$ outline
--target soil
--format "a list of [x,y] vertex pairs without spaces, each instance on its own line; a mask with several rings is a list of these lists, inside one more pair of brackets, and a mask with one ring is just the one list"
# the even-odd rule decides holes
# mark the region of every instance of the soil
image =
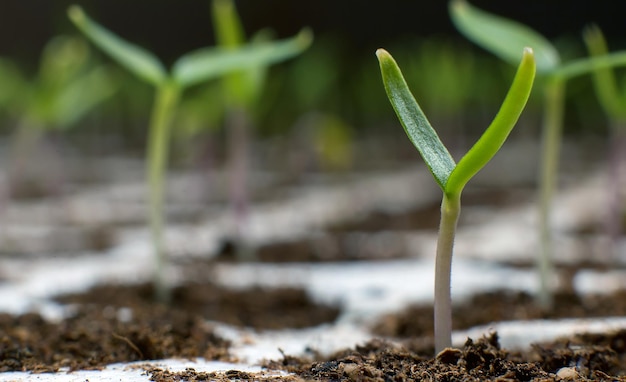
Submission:
[[[471,327],[499,321],[542,319],[626,316],[626,290],[621,290],[611,294],[580,296],[571,292],[559,292],[554,297],[554,306],[549,311],[538,306],[533,296],[525,292],[509,291],[497,291],[479,294],[467,301],[454,307],[453,312],[453,321],[454,329],[466,329]],[[433,319],[433,308],[431,304],[410,306],[401,312],[384,316],[372,328],[373,332],[381,336],[399,338],[432,336],[434,324]]]
[[59,303],[70,304],[72,312],[70,317],[58,323],[47,322],[37,314],[27,314],[19,316],[0,314],[0,372],[13,371],[51,372],[67,366],[70,370],[100,368],[112,363],[171,358],[188,358],[203,357],[210,360],[235,360],[228,354],[229,343],[214,334],[210,324],[205,320],[212,320],[260,329],[299,328],[316,325],[334,320],[339,314],[338,308],[314,304],[302,290],[285,288],[271,290],[253,289],[242,291],[227,290],[211,284],[191,284],[177,287],[173,292],[173,304],[169,306],[152,302],[153,291],[150,285],[114,285],[98,286],[83,294],[66,295],[58,298]]
[[379,340],[375,340],[361,346],[337,353],[322,361],[308,362],[292,357],[285,357],[281,360],[269,362],[267,367],[284,369],[296,374],[302,380],[347,381],[521,381],[626,381],[626,348],[626,331],[604,335],[584,335],[536,346],[526,353],[512,353],[500,348],[496,333],[475,341],[468,339],[462,349],[446,349],[435,357],[424,355],[424,351],[433,350],[420,341],[416,345],[409,342],[399,345]]
[[[70,305],[73,315],[58,323],[52,323],[33,313],[15,317],[5,314],[0,316],[0,371],[23,370],[34,372],[51,372],[67,366],[70,370],[101,368],[110,363],[169,358],[204,358],[214,360],[236,361],[229,353],[229,343],[215,335],[207,319],[266,329],[305,327],[333,321],[339,314],[338,308],[318,306],[310,302],[303,291],[295,289],[231,291],[209,284],[189,284],[175,289],[172,308],[151,301],[152,291],[149,285],[128,286],[122,285],[99,286],[85,293],[59,297],[57,301]],[[396,341],[374,340],[364,345],[342,351],[328,357],[300,358],[284,355],[283,359],[268,361],[265,367],[292,372],[293,376],[260,375],[238,371],[213,374],[188,369],[178,373],[147,365],[144,370],[154,381],[249,380],[279,380],[378,381],[415,380],[468,381],[567,380],[556,376],[572,375],[573,380],[626,380],[626,331],[601,335],[581,335],[553,343],[534,346],[529,352],[522,354],[500,349],[496,335],[467,342],[462,349],[448,350],[433,358],[432,323],[432,306],[420,306],[381,320],[373,329],[384,338],[396,337]],[[471,302],[455,307],[455,324],[460,328],[498,320],[535,318],[626,315],[626,291],[610,296],[596,296],[582,299],[572,295],[557,296],[555,311],[549,314],[536,307],[531,296],[522,293],[500,292],[476,296]]]

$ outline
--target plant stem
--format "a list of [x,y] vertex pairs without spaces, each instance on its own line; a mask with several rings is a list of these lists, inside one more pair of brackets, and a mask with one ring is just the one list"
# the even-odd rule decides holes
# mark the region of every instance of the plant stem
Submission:
[[544,111],[540,182],[539,228],[540,234],[540,255],[537,262],[540,280],[540,288],[538,296],[538,302],[543,309],[551,309],[553,302],[551,280],[554,273],[553,260],[553,246],[551,222],[551,208],[557,183],[557,175],[559,164],[560,148],[562,131],[564,107],[565,83],[562,78],[548,78],[544,91]]
[[444,193],[441,208],[441,214],[436,254],[435,275],[435,292],[434,315],[435,345],[435,350],[438,353],[447,347],[451,347],[452,316],[451,297],[450,285],[451,283],[451,270],[453,247],[457,224],[461,208],[460,199],[460,195],[449,195]]
[[623,228],[623,212],[624,178],[623,173],[625,169],[626,159],[624,155],[626,151],[626,122],[623,118],[613,117],[610,121],[610,127],[609,178],[609,196],[607,226],[607,232],[609,236],[609,248],[606,255],[605,260],[607,264],[614,263],[619,260],[619,253],[617,243]]
[[149,222],[155,254],[155,267],[153,279],[155,299],[161,302],[169,302],[170,296],[170,288],[165,278],[166,262],[164,247],[163,228],[165,219],[163,210],[164,198],[164,175],[166,171],[168,159],[168,145],[170,133],[170,128],[179,97],[179,88],[174,82],[166,82],[159,86],[152,112],[148,141],[148,154],[149,208]]
[[236,255],[239,260],[250,260],[253,255],[246,241],[249,203],[248,188],[247,182],[249,177],[248,147],[249,143],[249,125],[247,115],[243,108],[235,107],[230,110],[228,117],[227,125],[229,144],[229,154],[231,206],[233,213],[233,239],[236,246]]

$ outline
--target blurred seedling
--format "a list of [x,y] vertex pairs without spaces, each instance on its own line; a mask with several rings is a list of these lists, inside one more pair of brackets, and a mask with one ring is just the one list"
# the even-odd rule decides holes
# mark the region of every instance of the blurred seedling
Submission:
[[[623,78],[619,81],[613,68],[606,67],[593,70],[593,81],[596,94],[600,104],[609,119],[610,135],[609,141],[610,143],[609,158],[610,201],[608,207],[607,231],[610,239],[610,245],[609,256],[615,260],[618,255],[616,245],[619,235],[623,227],[624,205],[624,178],[623,173],[626,169],[626,117],[626,92],[620,88],[620,84],[623,88]],[[596,25],[590,25],[583,32],[583,38],[590,56],[599,57],[609,54],[608,44],[600,28]]]
[[175,61],[170,71],[167,71],[161,61],[152,53],[121,38],[89,18],[79,6],[74,5],[68,9],[69,18],[92,42],[124,68],[149,84],[153,85],[156,91],[148,134],[147,163],[147,175],[149,207],[148,217],[155,255],[154,287],[156,300],[168,301],[170,297],[170,287],[165,278],[166,259],[163,233],[165,220],[163,211],[164,195],[164,177],[167,167],[170,136],[172,123],[182,94],[184,90],[235,71],[262,66],[288,59],[309,46],[312,40],[312,34],[308,29],[304,29],[297,35],[291,38],[263,44],[247,44],[235,49],[226,49],[219,47],[201,48],[186,54]]
[[408,137],[420,153],[430,171],[443,192],[440,222],[436,252],[434,317],[435,327],[435,349],[437,353],[451,346],[451,335],[452,325],[450,284],[453,247],[457,223],[461,207],[461,193],[468,181],[489,162],[503,144],[517,121],[525,106],[531,91],[535,74],[535,62],[532,49],[524,48],[516,75],[503,103],[495,118],[472,148],[456,163],[434,130],[410,91],[397,63],[387,51],[380,49],[376,52],[379,62],[385,88],[388,97]]
[[[262,96],[271,62],[266,62],[259,65],[249,66],[243,70],[231,71],[221,79],[223,93],[225,120],[225,125],[227,137],[230,184],[230,201],[233,214],[232,241],[236,251],[236,255],[241,259],[248,259],[253,257],[252,247],[246,241],[246,229],[249,204],[248,182],[249,178],[249,155],[254,116],[257,107]],[[239,49],[246,44],[246,33],[233,0],[212,0],[212,16],[217,45],[226,51],[233,51]],[[256,33],[249,39],[248,44],[260,47],[271,43],[273,32],[268,29],[262,29]]]
[[554,274],[553,257],[553,244],[551,224],[551,212],[556,186],[563,121],[565,96],[565,85],[567,80],[607,67],[626,65],[626,52],[618,52],[595,57],[577,59],[563,64],[556,47],[540,34],[524,24],[481,10],[471,5],[465,0],[452,0],[449,7],[452,20],[459,31],[467,38],[506,62],[515,64],[519,58],[519,51],[526,46],[531,47],[535,52],[537,63],[537,74],[542,80],[543,109],[542,146],[541,151],[539,187],[539,222],[540,254],[537,259],[537,265],[540,281],[538,300],[545,310],[552,308],[552,278]]
[[72,128],[96,106],[104,101],[115,93],[117,86],[109,70],[103,65],[96,63],[91,54],[88,44],[82,38],[74,36],[57,36],[47,43],[43,51],[36,76],[31,79],[24,76],[16,67],[6,60],[0,61],[0,81],[3,85],[3,95],[0,95],[0,108],[4,108],[8,116],[17,125],[11,143],[11,151],[9,175],[9,193],[13,196],[35,195],[44,192],[50,192],[60,188],[60,166],[55,169],[51,165],[59,161],[56,154],[48,150],[44,137],[50,133],[64,132]]

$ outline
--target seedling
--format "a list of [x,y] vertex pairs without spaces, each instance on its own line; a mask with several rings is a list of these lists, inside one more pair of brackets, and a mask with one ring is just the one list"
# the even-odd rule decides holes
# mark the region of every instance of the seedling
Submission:
[[452,328],[450,287],[452,254],[457,223],[461,207],[461,193],[468,181],[490,161],[505,141],[518,119],[530,95],[535,74],[535,62],[532,49],[525,48],[515,77],[507,95],[496,117],[473,147],[456,163],[432,127],[411,93],[397,64],[390,54],[381,48],[376,52],[379,62],[385,88],[388,97],[406,133],[419,152],[443,192],[435,270],[435,299],[434,310],[435,332],[435,347],[437,352],[451,346],[451,332]]
[[[250,134],[254,109],[260,98],[262,90],[266,80],[269,64],[250,67],[242,71],[231,72],[224,76],[222,82],[225,103],[226,127],[228,133],[230,190],[231,206],[233,214],[233,239],[236,249],[236,253],[239,258],[244,259],[252,257],[252,251],[245,239],[249,200],[247,183],[249,168],[248,157]],[[229,0],[213,0],[212,14],[215,35],[218,46],[226,50],[236,50],[246,43],[245,31],[233,1]],[[271,35],[270,30],[260,30],[250,40],[251,45],[262,45],[268,43]]]
[[562,63],[557,50],[547,39],[527,26],[512,20],[488,13],[472,6],[466,0],[451,0],[450,5],[450,15],[458,30],[469,39],[503,60],[512,64],[516,63],[518,52],[527,45],[534,50],[537,58],[537,73],[543,77],[543,93],[544,111],[541,162],[540,184],[539,228],[541,249],[537,264],[540,277],[539,303],[546,309],[550,309],[552,305],[551,277],[554,273],[552,260],[553,252],[552,231],[550,227],[550,210],[556,187],[564,109],[565,85],[567,80],[599,69],[626,64],[626,52],[619,52],[599,57],[577,59],[568,63]]
[[[614,72],[611,68],[599,68],[593,71],[594,86],[597,97],[609,120],[611,145],[609,155],[610,177],[610,198],[607,225],[607,229],[610,239],[610,251],[609,256],[614,258],[618,254],[615,245],[623,225],[622,221],[623,209],[623,171],[625,163],[624,153],[626,153],[626,95],[624,91],[620,91],[618,81]],[[595,25],[591,25],[583,31],[583,37],[590,56],[600,57],[609,53],[608,46],[601,29]]]
[[[83,38],[76,36],[56,36],[47,43],[42,53],[38,70],[34,78],[26,78],[16,68],[7,61],[0,62],[0,79],[4,92],[0,96],[0,108],[5,108],[10,116],[16,120],[17,128],[11,142],[11,168],[9,174],[11,193],[15,193],[29,177],[30,166],[38,165],[37,155],[42,147],[37,147],[46,133],[53,131],[66,131],[73,127],[95,107],[113,95],[117,88],[108,68],[94,62],[88,44]],[[45,169],[46,178],[51,171],[49,167]],[[59,178],[56,174],[48,180]]]
[[302,30],[297,36],[285,40],[259,45],[246,45],[238,49],[228,50],[217,48],[202,48],[184,55],[175,62],[169,72],[155,55],[140,47],[126,41],[89,18],[80,7],[75,5],[68,9],[69,17],[80,30],[97,46],[126,69],[141,79],[155,87],[156,91],[149,130],[147,157],[147,174],[150,205],[150,211],[148,217],[155,254],[154,286],[156,298],[161,301],[169,301],[170,289],[165,279],[165,259],[163,230],[164,224],[163,203],[164,176],[168,160],[168,147],[171,126],[182,92],[188,88],[237,70],[266,65],[285,60],[299,53],[310,45],[312,38],[311,32],[307,29]]

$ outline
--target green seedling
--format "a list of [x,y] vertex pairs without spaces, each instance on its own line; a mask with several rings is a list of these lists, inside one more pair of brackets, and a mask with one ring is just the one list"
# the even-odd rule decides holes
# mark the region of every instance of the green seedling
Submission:
[[388,97],[406,133],[419,152],[443,192],[435,270],[435,306],[434,310],[435,334],[435,347],[437,352],[451,346],[451,331],[452,327],[450,286],[453,246],[457,223],[461,207],[461,193],[468,181],[489,162],[502,146],[523,110],[530,94],[535,74],[535,62],[532,50],[525,47],[514,80],[499,111],[491,124],[470,150],[456,163],[440,139],[411,93],[397,64],[390,54],[381,48],[376,52],[379,62],[385,88]]
[[155,297],[161,301],[169,301],[170,289],[165,279],[165,268],[166,264],[163,233],[164,222],[163,209],[164,176],[168,160],[168,146],[172,122],[183,91],[188,88],[222,76],[230,72],[266,65],[285,60],[299,53],[310,45],[312,38],[311,32],[307,29],[302,30],[297,36],[288,39],[260,45],[246,45],[237,49],[209,48],[202,48],[184,55],[176,61],[168,72],[159,59],[150,52],[123,39],[90,19],[80,7],[75,5],[69,8],[68,13],[71,20],[92,42],[127,70],[154,87],[156,92],[149,129],[147,157],[147,175],[150,206],[148,217],[155,255],[155,270],[154,277]]
[[[242,259],[249,259],[252,255],[252,251],[245,239],[249,200],[247,183],[249,170],[248,156],[252,119],[255,108],[258,104],[266,79],[270,63],[264,65],[252,66],[242,70],[228,73],[223,78],[222,83],[224,95],[226,119],[225,123],[228,137],[228,144],[231,206],[234,218],[233,239],[236,249],[237,256]],[[247,42],[245,32],[233,0],[212,0],[212,12],[214,29],[217,45],[226,50],[237,50]],[[261,30],[250,39],[249,43],[254,46],[262,46],[270,41],[271,32],[267,30]]]
[[[6,61],[0,62],[0,80],[11,94],[0,95],[0,106],[6,109],[11,118],[16,120],[17,127],[11,143],[12,148],[10,178],[11,193],[17,193],[28,176],[32,166],[37,165],[37,161],[33,161],[41,151],[42,138],[46,134],[52,132],[66,131],[73,127],[95,107],[113,95],[118,88],[108,68],[95,62],[86,41],[77,36],[57,36],[47,43],[42,53],[37,74],[34,78],[26,78],[12,65]],[[45,177],[52,172],[50,168],[41,170]]]
[[597,57],[582,58],[563,64],[557,50],[547,39],[527,26],[512,20],[486,12],[474,7],[464,0],[451,0],[450,5],[450,14],[453,22],[459,31],[469,39],[506,62],[515,64],[519,58],[519,53],[523,47],[528,46],[533,49],[537,58],[537,73],[543,80],[543,97],[544,111],[542,135],[541,171],[539,181],[540,192],[539,221],[539,230],[541,251],[537,261],[540,278],[540,288],[537,301],[546,309],[552,308],[551,278],[553,274],[553,245],[550,214],[550,210],[554,197],[559,161],[563,119],[566,81],[574,77],[590,73],[595,70],[615,66],[626,65],[626,52],[618,52]]
[[[622,192],[622,184],[624,180],[622,174],[625,163],[624,153],[626,152],[626,93],[619,89],[619,82],[613,70],[608,68],[599,68],[593,71],[593,81],[596,94],[600,104],[609,119],[611,145],[609,154],[610,176],[610,191],[611,195],[608,215],[607,228],[611,241],[611,250],[610,256],[615,257],[617,253],[615,246],[618,236],[622,228],[622,213],[623,209]],[[608,45],[600,28],[595,25],[591,25],[583,31],[583,39],[591,57],[601,57],[609,54]]]

